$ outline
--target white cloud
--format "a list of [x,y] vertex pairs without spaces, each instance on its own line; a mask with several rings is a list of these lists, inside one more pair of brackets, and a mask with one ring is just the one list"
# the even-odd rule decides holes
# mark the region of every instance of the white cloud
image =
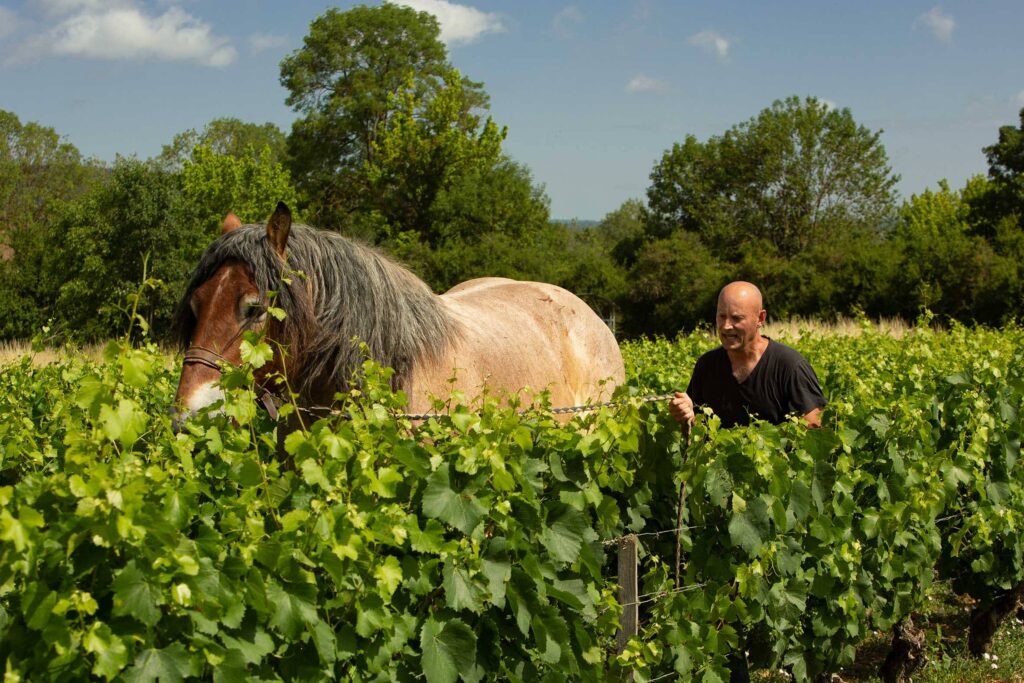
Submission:
[[215,36],[210,26],[177,7],[171,7],[159,15],[148,14],[131,0],[36,0],[34,4],[54,25],[42,32],[30,36],[8,57],[7,61],[27,61],[49,55],[72,56],[92,59],[188,61],[208,66],[223,67],[235,61],[238,53],[226,37]]
[[1014,100],[1017,105],[1024,106],[1024,90],[1020,90],[1015,97]]
[[253,52],[257,53],[272,49],[283,47],[287,44],[287,36],[257,33],[249,35],[248,39],[250,47]]
[[629,82],[626,86],[625,90],[630,93],[649,92],[656,92],[660,93],[668,90],[668,84],[663,81],[649,77],[643,74],[636,74]]
[[72,14],[84,12],[101,12],[105,10],[123,9],[133,6],[132,0],[33,0],[32,5],[45,15],[52,17],[62,17]]
[[731,41],[715,31],[711,30],[705,30],[689,37],[688,43],[706,50],[716,55],[720,60],[724,61],[728,59],[729,50],[731,46]]
[[16,32],[19,22],[17,15],[14,11],[0,5],[0,41]]
[[837,110],[837,104],[833,101],[826,99],[822,98],[818,98],[818,102],[829,112]]
[[438,19],[441,28],[440,39],[447,44],[472,43],[485,33],[503,32],[505,28],[498,14],[484,12],[472,7],[443,0],[399,0],[399,4],[434,15]]
[[584,19],[583,13],[578,6],[572,5],[564,8],[556,14],[552,22],[552,27],[557,34],[563,37],[569,37],[573,35],[573,28],[583,23]]
[[950,15],[944,14],[940,6],[935,6],[929,11],[918,16],[913,24],[914,28],[923,27],[930,31],[939,40],[945,42],[950,42],[956,25],[954,18]]

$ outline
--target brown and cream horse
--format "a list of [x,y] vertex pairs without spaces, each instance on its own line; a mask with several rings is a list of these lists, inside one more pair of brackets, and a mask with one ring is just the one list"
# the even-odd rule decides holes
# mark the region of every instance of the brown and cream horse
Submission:
[[[428,412],[432,397],[446,398],[456,388],[469,400],[484,392],[531,398],[534,391],[548,390],[554,407],[606,400],[624,377],[623,362],[613,333],[585,303],[569,292],[554,285],[484,277],[463,283],[438,297],[417,277],[376,250],[332,232],[292,224],[290,210],[281,203],[266,225],[243,225],[231,214],[225,219],[221,236],[205,250],[179,307],[175,322],[179,339],[186,352],[176,398],[178,420],[223,397],[218,385],[221,363],[240,364],[242,335],[248,329],[264,329],[276,348],[286,350],[257,373],[257,382],[276,372],[286,376],[301,405],[330,405],[336,392],[346,390],[363,357],[354,339],[364,342],[375,361],[395,369],[394,386],[407,392],[410,413]],[[275,306],[286,311],[282,321],[267,315],[267,292],[276,292]]]

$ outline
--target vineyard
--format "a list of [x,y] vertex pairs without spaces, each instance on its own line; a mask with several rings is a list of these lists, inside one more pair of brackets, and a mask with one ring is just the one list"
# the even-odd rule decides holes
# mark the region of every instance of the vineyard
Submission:
[[[987,653],[997,624],[1014,609],[1024,585],[1024,475],[1017,465],[1024,419],[1024,329],[953,329],[940,333],[921,326],[896,338],[867,329],[857,336],[804,335],[797,345],[816,369],[829,402],[822,430],[807,431],[796,423],[721,430],[714,416],[701,417],[687,441],[661,403],[641,398],[685,387],[694,359],[716,342],[707,334],[624,344],[628,381],[616,405],[578,414],[567,424],[543,404],[516,406],[455,396],[434,406],[441,416],[416,424],[398,416],[404,398],[389,391],[389,370],[365,362],[360,389],[340,398],[338,414],[318,418],[298,411],[304,428],[288,435],[280,459],[274,425],[256,403],[250,366],[225,373],[228,396],[221,413],[200,415],[174,434],[168,412],[179,372],[156,347],[110,343],[99,362],[67,358],[39,366],[28,358],[6,365],[0,375],[0,653],[8,680],[322,680],[385,681],[424,678],[430,683],[490,680],[728,680],[727,653],[747,649],[752,667],[786,671],[798,681],[817,679],[853,662],[859,644],[873,631],[894,632],[908,648],[932,583],[940,579],[974,600],[968,649]],[[615,550],[626,533],[640,538],[640,632],[620,653],[615,646],[620,613]],[[910,673],[906,659],[886,661],[892,681]],[[261,363],[266,345],[249,345],[249,361]],[[677,529],[682,561],[677,577]]]

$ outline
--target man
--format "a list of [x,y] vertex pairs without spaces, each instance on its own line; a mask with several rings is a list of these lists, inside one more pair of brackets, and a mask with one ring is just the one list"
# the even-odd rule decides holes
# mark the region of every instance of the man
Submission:
[[826,402],[815,373],[808,362],[796,350],[763,336],[760,331],[766,319],[760,291],[752,284],[745,282],[732,282],[721,290],[718,300],[716,328],[722,346],[702,355],[696,363],[686,393],[676,392],[669,406],[671,415],[681,423],[693,424],[695,406],[707,406],[720,418],[724,427],[748,424],[753,416],[778,425],[792,414],[801,415],[809,428],[820,427],[821,411]]
[[[766,319],[760,291],[751,283],[734,281],[722,289],[718,299],[716,326],[721,346],[702,355],[696,363],[686,393],[676,392],[669,406],[671,415],[680,423],[693,424],[695,417],[694,406],[708,406],[721,420],[723,427],[748,424],[753,416],[777,424],[794,414],[801,416],[809,428],[821,427],[821,409],[827,404],[815,373],[808,362],[796,350],[763,336],[761,331]],[[734,652],[729,657],[730,683],[749,683],[750,679],[746,658],[742,652]]]

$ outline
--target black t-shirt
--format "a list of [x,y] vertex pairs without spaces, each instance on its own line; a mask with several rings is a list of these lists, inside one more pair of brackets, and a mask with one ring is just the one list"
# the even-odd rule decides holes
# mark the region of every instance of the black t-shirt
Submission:
[[695,365],[687,391],[695,406],[708,406],[720,419],[724,427],[749,424],[751,415],[778,425],[790,415],[804,415],[827,404],[815,373],[806,359],[794,349],[770,339],[768,346],[749,376],[741,383],[736,381],[727,352],[722,346],[703,354]]

